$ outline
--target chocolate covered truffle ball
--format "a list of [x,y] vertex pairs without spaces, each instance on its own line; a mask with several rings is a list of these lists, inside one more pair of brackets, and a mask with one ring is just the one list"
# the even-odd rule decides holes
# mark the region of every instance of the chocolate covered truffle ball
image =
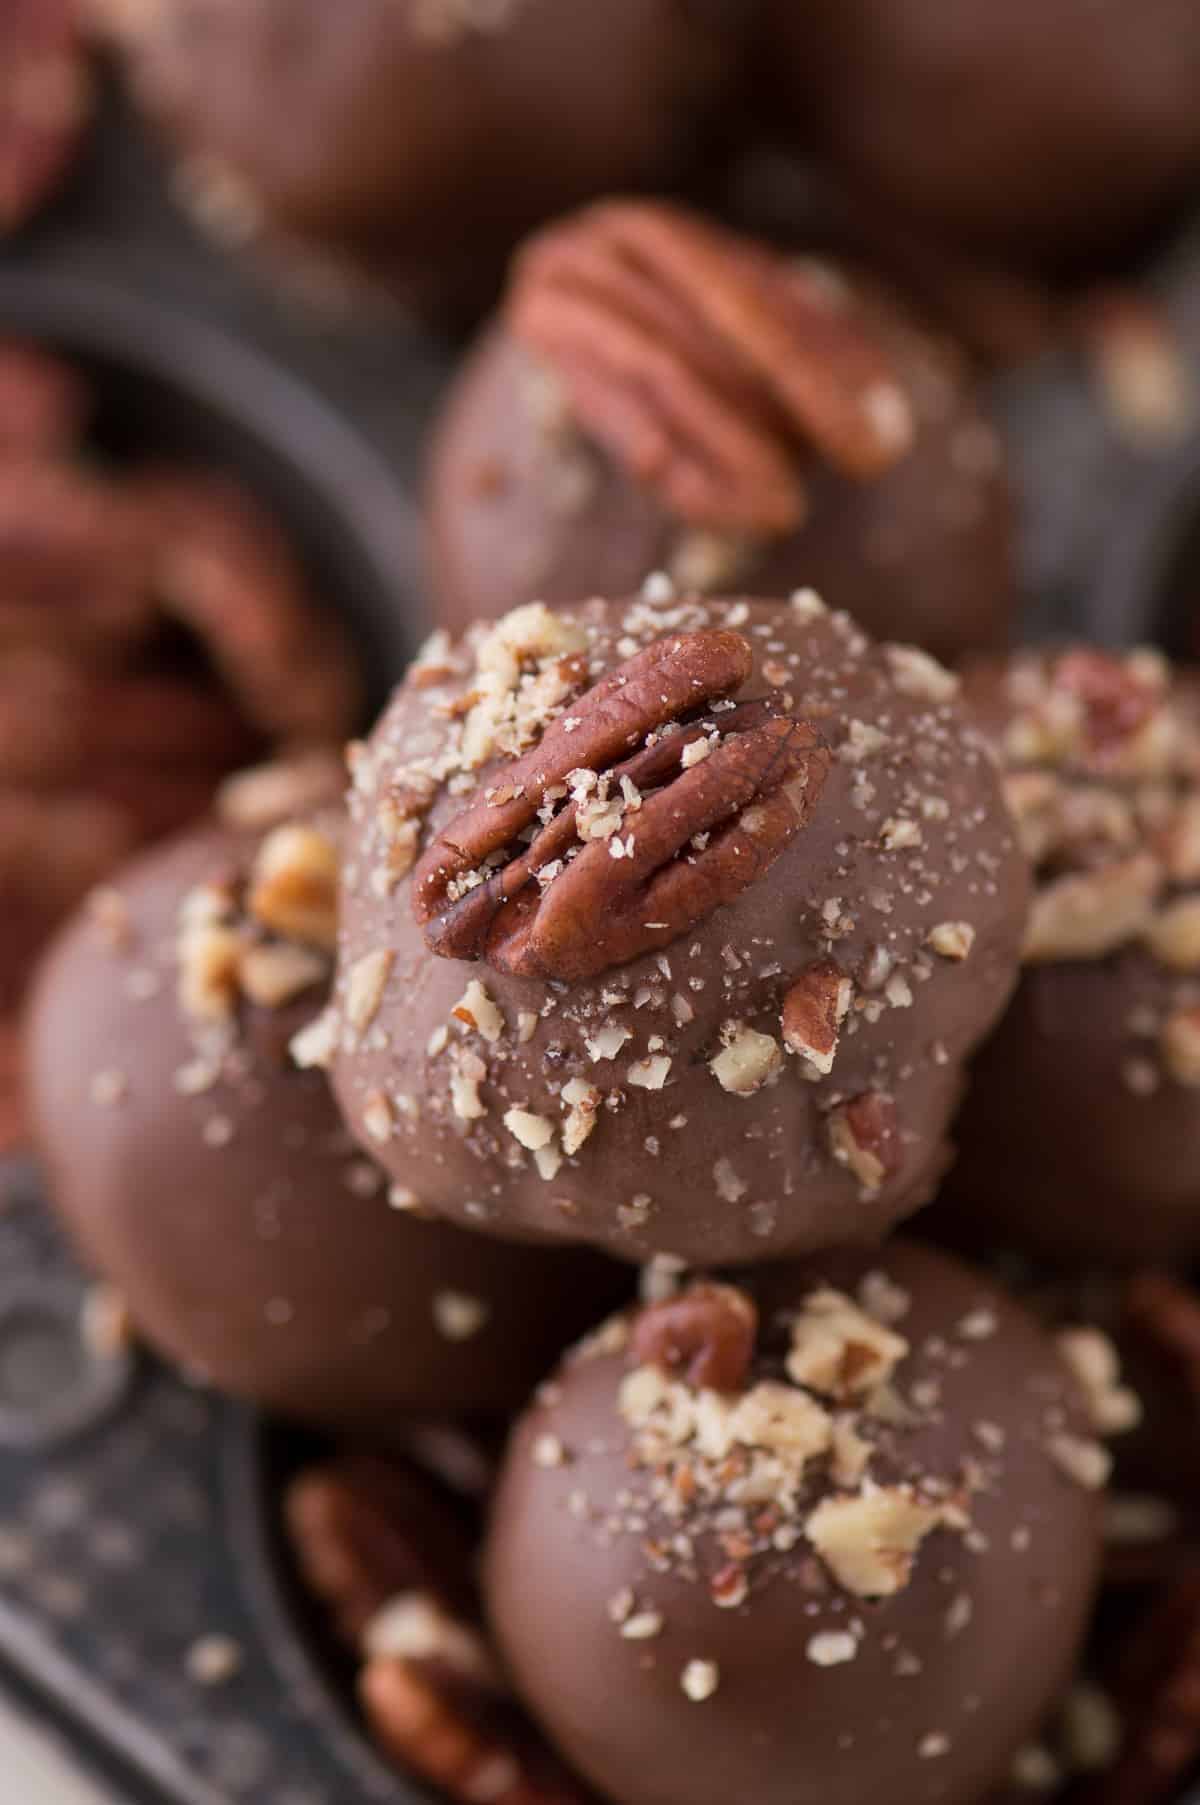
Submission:
[[566,0],[341,0],[333,7],[320,0],[162,0],[132,9],[110,0],[103,6],[124,44],[136,93],[184,154],[184,183],[208,215],[241,234],[263,227],[346,256],[421,301],[485,299],[513,242],[539,221],[604,191],[668,183],[687,169],[728,78],[738,9],[726,0],[607,0],[602,7]]
[[1200,693],[1190,676],[1173,675],[1158,652],[1115,653],[1078,647],[1020,654],[1003,666],[982,666],[968,678],[966,691],[1007,766],[1006,789],[1037,876],[1022,977],[1006,1017],[975,1062],[967,1103],[955,1131],[961,1154],[949,1184],[956,1219],[994,1240],[1051,1254],[1099,1262],[1184,1257],[1200,1251]]
[[199,830],[126,868],[64,932],[37,981],[28,1026],[31,1101],[54,1209],[87,1261],[121,1291],[139,1328],[157,1349],[207,1380],[258,1403],[319,1422],[385,1436],[396,1412],[509,1407],[590,1314],[588,1295],[621,1296],[620,1274],[598,1259],[502,1246],[405,1214],[406,1196],[356,1150],[340,1124],[323,1072],[305,1067],[320,1054],[312,1026],[328,991],[335,926],[335,846],[329,824],[288,821],[260,835],[219,824]]
[[809,584],[879,635],[914,641],[943,657],[1004,642],[1012,610],[1014,574],[1010,499],[999,440],[976,406],[960,357],[859,276],[823,261],[786,256],[672,207],[626,203],[601,205],[549,230],[519,254],[505,308],[459,375],[434,436],[427,485],[429,558],[435,605],[455,630],[533,594],[553,604],[628,592],[660,569],[686,588],[778,594]]
[[1004,7],[973,0],[827,0],[815,6],[768,0],[763,35],[766,66],[794,135],[856,185],[865,200],[889,218],[907,220],[933,238],[1013,264],[1055,270],[1128,249],[1190,200],[1200,181],[1200,14],[1190,0],[1152,0],[1133,8],[1123,0],[1015,0]]
[[566,1757],[608,1796],[637,1805],[860,1805],[865,1798],[975,1805],[1056,1697],[1073,1665],[1095,1584],[1106,1461],[1070,1375],[1034,1321],[983,1275],[915,1244],[893,1243],[882,1255],[826,1255],[758,1274],[747,1288],[699,1281],[635,1315],[613,1319],[569,1357],[516,1428],[495,1498],[484,1563],[486,1604],[501,1651],[528,1703]]
[[435,637],[356,759],[334,1030],[336,1087],[352,1130],[429,1212],[499,1235],[588,1242],[638,1261],[655,1254],[736,1264],[878,1235],[925,1201],[945,1161],[943,1133],[960,1091],[960,1064],[1007,999],[1025,910],[1027,878],[990,757],[954,701],[957,680],[920,650],[878,645],[808,591],[785,603],[673,596],[654,585],[636,599],[554,612],[532,603],[455,643]]

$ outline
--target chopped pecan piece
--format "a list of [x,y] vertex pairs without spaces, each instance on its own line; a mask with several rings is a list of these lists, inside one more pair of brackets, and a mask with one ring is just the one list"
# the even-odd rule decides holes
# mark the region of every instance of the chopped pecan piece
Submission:
[[785,995],[782,1013],[783,1041],[788,1050],[806,1059],[819,1074],[826,1075],[832,1070],[843,1022],[849,1009],[852,992],[851,981],[832,960],[824,959],[811,963],[792,984]]
[[891,1097],[879,1092],[865,1092],[830,1114],[828,1127],[830,1146],[834,1159],[849,1168],[867,1193],[876,1192],[901,1165],[902,1157],[895,1105]]
[[642,1310],[634,1327],[634,1351],[641,1364],[655,1366],[672,1377],[680,1377],[695,1388],[734,1394],[745,1387],[753,1358],[758,1321],[756,1308],[747,1293],[730,1286],[700,1281],[671,1298]]
[[1028,963],[1099,958],[1138,937],[1147,927],[1162,878],[1161,866],[1151,855],[1140,853],[1108,865],[1058,878],[1036,892],[1028,920],[1023,956]]
[[1146,674],[1134,665],[1130,658],[1089,647],[1078,647],[1064,653],[1054,664],[1053,687],[1078,699],[1084,710],[1087,735],[1091,750],[1102,753],[1125,742],[1143,726],[1163,701],[1162,687],[1147,680]]
[[[669,943],[760,877],[804,824],[821,791],[831,758],[812,726],[777,713],[772,703],[750,703],[680,731],[678,724],[740,688],[751,671],[750,647],[737,633],[715,629],[659,640],[603,678],[548,729],[539,745],[502,770],[503,783],[486,792],[433,841],[414,876],[413,907],[432,951],[451,958],[483,958],[500,970],[569,981],[591,976]],[[580,842],[577,799],[570,800],[528,846],[498,864],[573,774],[583,770],[634,785],[640,802],[627,833]],[[715,744],[702,761],[686,763],[684,750],[702,736]]]
[[858,309],[830,302],[828,282],[800,263],[750,243],[679,209],[646,203],[606,203],[546,231],[522,253],[508,310],[511,329],[553,369],[583,427],[679,518],[697,527],[749,534],[784,534],[801,525],[807,508],[802,466],[813,450],[850,477],[875,477],[908,451],[914,430],[911,403],[875,333]]

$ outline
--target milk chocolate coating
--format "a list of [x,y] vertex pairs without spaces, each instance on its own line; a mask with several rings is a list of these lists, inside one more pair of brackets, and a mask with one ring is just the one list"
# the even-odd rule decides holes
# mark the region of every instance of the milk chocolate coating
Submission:
[[[786,1339],[776,1313],[794,1314],[817,1285],[831,1284],[853,1297],[867,1272],[882,1270],[908,1307],[892,1328],[911,1345],[887,1385],[897,1408],[888,1422],[857,1408],[859,1431],[873,1445],[865,1484],[916,1486],[974,1475],[961,1525],[939,1524],[918,1545],[907,1581],[889,1596],[865,1597],[839,1583],[805,1532],[817,1505],[853,1494],[834,1486],[824,1455],[807,1464],[793,1502],[772,1508],[769,1478],[738,1504],[736,1449],[715,1494],[706,1490],[714,1465],[681,1443],[674,1463],[699,1475],[699,1490],[675,1484],[676,1509],[666,1511],[617,1398],[638,1357],[611,1329],[568,1359],[515,1429],[494,1504],[484,1566],[486,1604],[499,1645],[529,1705],[566,1757],[609,1796],[639,1805],[860,1805],[865,1798],[976,1805],[1049,1706],[1071,1670],[1093,1594],[1099,1541],[1098,1496],[1064,1471],[1050,1450],[1057,1436],[1090,1434],[1072,1383],[1036,1323],[989,1280],[944,1256],[900,1240],[878,1255],[828,1255],[754,1275],[762,1333],[747,1385],[779,1376]],[[692,1662],[712,1663],[715,1689],[697,1700],[681,1680]],[[740,1568],[733,1605],[717,1606]]]
[[391,1207],[384,1177],[354,1149],[338,1118],[323,1072],[298,1070],[288,1054],[289,1038],[321,1009],[319,987],[274,1010],[242,1003],[235,1041],[210,1085],[199,1082],[194,1031],[177,1000],[177,922],[181,901],[199,884],[247,870],[254,838],[210,826],[139,859],[114,880],[127,926],[113,945],[112,906],[75,917],[53,949],[36,982],[27,1029],[31,1099],[52,1207],[84,1258],[122,1292],[139,1329],[159,1351],[222,1389],[306,1420],[384,1437],[397,1412],[500,1409],[512,1405],[605,1296],[621,1295],[621,1274],[597,1259],[508,1247],[413,1218]]
[[553,0],[504,0],[483,9],[447,0],[260,0],[229,7],[220,0],[161,0],[124,31],[135,91],[197,170],[211,171],[270,227],[348,255],[421,302],[484,302],[512,243],[538,221],[603,191],[669,183],[687,167],[727,77],[735,9],[720,0],[608,0],[602,8]]
[[917,428],[912,446],[887,473],[855,482],[826,465],[817,453],[801,454],[810,511],[799,530],[775,539],[727,540],[691,530],[575,425],[562,406],[546,405],[555,376],[498,323],[485,333],[453,384],[432,442],[426,485],[428,560],[438,618],[456,632],[534,595],[554,605],[631,591],[653,571],[677,572],[681,586],[772,595],[810,585],[878,636],[912,641],[944,658],[1006,642],[1014,604],[1012,508],[1000,442],[978,409],[956,361],[939,342],[887,307],[876,313],[913,405]]
[[[1052,942],[1026,963],[1009,1011],[973,1063],[967,1101],[954,1130],[960,1156],[947,1185],[955,1220],[977,1237],[1052,1257],[1123,1264],[1188,1258],[1200,1250],[1200,1072],[1189,1055],[1200,997],[1200,943],[1182,942],[1161,953],[1152,943],[1174,911],[1195,901],[1197,877],[1187,824],[1200,804],[1200,712],[1195,685],[1175,675],[1147,691],[1153,713],[1124,737],[1097,717],[1106,739],[1064,751],[1005,736],[1039,705],[1029,701],[1030,672],[1053,673],[1054,660],[1019,653],[1006,670],[984,665],[969,677],[967,692],[1008,762],[1011,783],[1047,782],[1052,796],[1044,806],[1022,803],[1037,869],[1036,909],[1052,904],[1056,883],[1082,878],[1095,887],[1097,920],[1118,924],[1103,945],[1054,957]],[[1148,862],[1149,882],[1144,904],[1128,913],[1119,891]],[[1121,683],[1124,659],[1086,653]]]
[[[412,914],[412,877],[391,871],[398,799],[427,789],[432,805],[408,830],[428,837],[449,827],[475,790],[503,782],[504,760],[459,770],[464,696],[474,695],[489,641],[481,628],[455,647],[437,642],[398,691],[358,762],[346,867],[337,994],[343,1018],[333,1077],[348,1125],[429,1212],[501,1236],[586,1242],[635,1260],[668,1253],[694,1263],[760,1261],[841,1242],[873,1240],[927,1199],[946,1157],[943,1136],[959,1096],[961,1062],[1002,1008],[1012,980],[1028,882],[988,757],[952,698],[956,680],[918,652],[873,645],[850,620],[803,596],[794,603],[642,598],[584,605],[558,617],[581,628],[591,680],[669,633],[734,628],[751,646],[754,671],[737,698],[791,697],[795,716],[813,722],[835,753],[812,816],[763,876],[667,946],[569,986],[432,954]],[[849,980],[848,1008],[828,1076],[781,1046],[781,1005],[798,977],[826,958]],[[858,1098],[895,1115],[881,1172],[847,1163],[839,1124]],[[745,1030],[767,1037],[776,1070],[750,1095],[725,1089],[710,1063]],[[574,1083],[584,1087],[595,1125],[579,1146],[569,1146]],[[966,957],[943,956],[927,942],[938,926],[966,923]],[[487,1035],[470,1025],[472,982],[498,1014]],[[512,1109],[531,1115],[547,1175],[518,1133],[532,1126]],[[628,813],[622,831],[637,838],[637,812]]]
[[814,7],[769,0],[763,33],[766,80],[776,83],[783,118],[795,136],[856,183],[870,204],[954,245],[1022,266],[1060,270],[1086,259],[1109,258],[1139,241],[1189,200],[1200,177],[1200,121],[1194,101],[1200,77],[1200,18],[1190,0],[1155,0],[1133,9],[1120,0],[1061,0],[1050,9],[1033,0],[1000,7],[949,0],[839,0]]

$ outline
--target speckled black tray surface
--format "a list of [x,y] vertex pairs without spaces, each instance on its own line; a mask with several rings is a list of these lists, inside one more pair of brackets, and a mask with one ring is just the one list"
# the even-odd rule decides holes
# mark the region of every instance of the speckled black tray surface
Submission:
[[[85,1284],[57,1243],[27,1164],[0,1164],[0,1687],[53,1722],[114,1795],[135,1805],[411,1805],[419,1797],[372,1753],[292,1589],[272,1510],[280,1468],[304,1454],[302,1440],[187,1386],[127,1350],[97,1356],[79,1330]],[[295,526],[325,586],[357,622],[378,698],[425,626],[413,505],[422,433],[455,351],[383,307],[364,316],[312,309],[201,243],[170,202],[157,161],[111,101],[89,157],[56,213],[25,241],[0,253],[0,328],[40,331],[71,348],[108,320],[107,352],[100,356],[106,409],[135,416],[152,438],[207,446],[264,488]],[[1122,440],[1078,356],[1065,351],[996,384],[995,407],[1012,448],[1023,505],[1029,632],[1079,631],[1112,641],[1153,635],[1185,646],[1200,573],[1200,433],[1150,454]],[[1183,344],[1200,371],[1200,233],[1153,274]],[[142,331],[150,366],[121,388],[131,324]],[[195,1665],[214,1636],[223,1655],[204,1684]]]

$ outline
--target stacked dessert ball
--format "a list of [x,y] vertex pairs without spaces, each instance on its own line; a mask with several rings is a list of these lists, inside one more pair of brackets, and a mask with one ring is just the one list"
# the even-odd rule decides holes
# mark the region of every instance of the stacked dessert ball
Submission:
[[980,1232],[1059,1256],[1127,1262],[1192,1257],[1200,1247],[1200,1117],[1195,1106],[1200,1060],[1200,696],[1188,672],[1172,672],[1163,656],[1148,649],[1118,654],[1077,646],[977,665],[967,675],[966,691],[1005,768],[1005,788],[1037,880],[1025,942],[1023,976],[1003,1025],[979,1057],[966,1109],[956,1131],[962,1153],[950,1186],[957,1210]]
[[[688,1805],[731,1798],[858,1801],[895,1775],[903,1797],[976,1805],[1036,1730],[1070,1675],[1093,1593],[1107,1462],[1092,1396],[1033,1318],[979,1273],[915,1243],[875,1244],[937,1187],[967,1059],[1004,1010],[1017,970],[1029,880],[992,752],[959,703],[957,678],[916,647],[878,643],[808,590],[778,602],[681,594],[659,579],[628,600],[526,606],[424,650],[369,741],[353,749],[349,814],[260,776],[226,820],[130,870],[61,940],[39,983],[30,1026],[35,1101],[60,1216],[161,1348],[235,1390],[298,1415],[397,1440],[417,1413],[510,1410],[528,1398],[495,1487],[483,1550],[483,1605],[499,1652],[532,1718],[588,1783],[627,1805]],[[413,1719],[454,1713],[456,1659],[479,1681],[477,1633],[404,1591],[364,1629],[364,1700],[386,1744],[413,1757]],[[622,1260],[646,1268],[640,1306]]]
[[1001,445],[978,403],[961,350],[923,324],[865,272],[820,257],[788,255],[662,203],[606,203],[549,228],[518,253],[503,310],[464,363],[432,438],[427,485],[430,576],[439,617],[456,629],[508,609],[514,596],[535,595],[553,604],[634,591],[651,572],[665,571],[685,589],[786,595],[800,585],[816,587],[880,637],[912,641],[945,657],[1007,643],[1014,599],[1014,518]]
[[[335,1083],[348,1123],[418,1206],[485,1234],[591,1244],[645,1263],[664,1298],[609,1319],[551,1376],[515,1432],[496,1492],[484,1554],[485,1598],[495,1639],[527,1704],[561,1751],[608,1797],[664,1805],[733,1797],[858,1800],[898,1773],[904,1798],[980,1799],[1050,1707],[1072,1664],[1093,1590],[1105,1456],[1077,1382],[1033,1321],[974,1272],[912,1244],[853,1254],[926,1199],[940,1172],[966,1054],[995,1020],[1012,984],[1027,881],[992,759],[956,702],[956,679],[914,647],[880,646],[808,592],[781,603],[679,596],[659,581],[629,601],[524,607],[459,642],[433,641],[354,762],[339,967],[327,1028]],[[743,1279],[679,1275],[722,1263],[747,1267]]]
[[404,1196],[346,1134],[319,1070],[321,1010],[330,986],[337,927],[336,888],[343,827],[337,786],[316,796],[302,769],[267,768],[229,790],[221,818],[156,850],[116,875],[63,934],[41,971],[29,1015],[28,1062],[36,1126],[58,1215],[88,1260],[117,1286],[146,1339],[197,1377],[291,1415],[389,1440],[405,1412],[504,1409],[520,1401],[546,1361],[621,1290],[599,1259],[570,1253],[525,1252],[413,1218]]

